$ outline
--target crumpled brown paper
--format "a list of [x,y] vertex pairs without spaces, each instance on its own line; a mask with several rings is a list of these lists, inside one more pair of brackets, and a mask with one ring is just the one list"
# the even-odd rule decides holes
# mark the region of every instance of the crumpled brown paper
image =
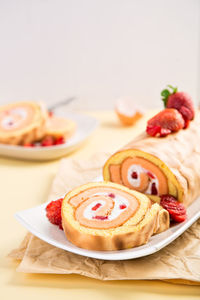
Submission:
[[[94,259],[81,256],[68,252],[50,245],[29,233],[27,235],[19,248],[12,251],[8,256],[22,260],[17,269],[18,272],[35,273],[78,274],[102,280],[116,280],[129,279],[136,280],[143,279],[151,280],[155,279],[162,280],[175,280],[175,282],[191,284],[191,280],[195,284],[200,283],[200,219],[175,241],[163,249],[156,253],[142,258],[124,261],[107,261]],[[56,199],[74,187],[92,180],[101,174],[102,166],[109,155],[103,153],[94,156],[89,160],[76,161],[67,159],[62,160],[59,171],[53,183],[52,189],[48,200]]]

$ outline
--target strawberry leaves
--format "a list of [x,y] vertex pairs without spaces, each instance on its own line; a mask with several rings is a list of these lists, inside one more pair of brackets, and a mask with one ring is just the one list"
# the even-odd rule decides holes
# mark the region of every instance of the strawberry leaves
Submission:
[[[162,90],[161,94],[161,98],[164,103],[164,107],[168,106],[167,105],[168,97],[171,95],[176,93],[178,89],[177,87],[174,87],[170,85],[167,85],[168,88],[169,86],[169,89],[167,89]],[[170,89],[171,89],[171,91],[169,90]]]
[[161,94],[162,98],[161,98],[164,103],[164,107],[166,107],[167,103],[167,100],[170,94],[169,90],[166,89],[162,91]]
[[170,86],[172,85],[166,85],[173,91],[169,94],[175,94],[178,90],[178,88],[176,87]]

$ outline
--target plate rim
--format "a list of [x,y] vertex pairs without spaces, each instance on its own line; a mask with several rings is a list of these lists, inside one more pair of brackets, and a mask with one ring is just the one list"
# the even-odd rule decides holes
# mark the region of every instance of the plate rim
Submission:
[[[160,241],[155,245],[150,245],[149,248],[143,249],[136,251],[134,250],[145,245],[143,245],[138,247],[134,247],[130,249],[111,251],[97,251],[89,250],[82,248],[76,246],[68,241],[72,246],[74,248],[71,248],[66,244],[63,248],[60,242],[55,242],[50,238],[42,234],[37,230],[23,218],[21,214],[22,214],[33,209],[44,209],[48,202],[43,203],[43,204],[24,210],[15,213],[15,217],[20,223],[22,225],[29,231],[34,235],[46,242],[58,248],[83,256],[97,259],[110,260],[114,261],[134,259],[141,257],[144,257],[157,252],[172,242],[177,238],[191,226],[200,216],[200,210],[195,212],[193,216],[189,220],[182,223],[176,225],[177,230],[167,237]],[[199,196],[193,203],[200,200]],[[156,236],[161,234],[161,233]],[[67,240],[66,236],[65,237]]]
[[[97,127],[99,125],[99,121],[94,117],[83,113],[70,112],[71,115],[77,117],[88,117],[90,121],[93,121],[94,123],[93,127],[88,129],[88,131],[86,135],[82,137],[79,141],[74,143],[70,145],[67,144],[67,142],[63,144],[59,145],[54,145],[46,147],[40,147],[42,146],[34,147],[24,147],[20,145],[16,145],[4,144],[0,143],[0,148],[7,149],[15,151],[27,151],[31,152],[48,151],[55,149],[61,149],[65,148],[72,147],[80,143],[86,139]],[[72,121],[74,119],[72,118],[71,118]],[[70,117],[66,117],[68,118],[70,119]],[[57,114],[58,116],[60,115],[58,114]]]

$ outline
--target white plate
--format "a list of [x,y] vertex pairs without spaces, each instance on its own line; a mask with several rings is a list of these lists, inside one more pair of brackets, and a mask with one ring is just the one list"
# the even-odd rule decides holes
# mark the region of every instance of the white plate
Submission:
[[65,233],[56,226],[51,224],[46,217],[45,206],[46,208],[47,203],[33,208],[16,213],[15,217],[18,221],[32,233],[39,238],[50,244],[73,253],[93,258],[107,260],[125,260],[137,258],[149,255],[158,251],[172,242],[194,223],[200,216],[200,197],[197,200],[193,202],[187,210],[188,216],[186,221],[170,228],[166,231],[162,233],[155,235],[151,237],[148,243],[142,246],[133,248],[131,249],[115,251],[94,251],[82,249],[77,247],[68,241],[64,234]]
[[98,121],[94,118],[90,116],[81,114],[71,113],[66,113],[60,114],[62,113],[56,114],[56,115],[65,117],[72,120],[76,122],[77,128],[75,134],[64,144],[55,146],[43,147],[37,147],[29,148],[21,146],[14,146],[10,145],[0,144],[0,156],[4,156],[21,159],[26,160],[49,160],[58,158],[63,156],[69,153],[79,147],[82,142],[86,140],[89,136],[96,128],[98,125]]

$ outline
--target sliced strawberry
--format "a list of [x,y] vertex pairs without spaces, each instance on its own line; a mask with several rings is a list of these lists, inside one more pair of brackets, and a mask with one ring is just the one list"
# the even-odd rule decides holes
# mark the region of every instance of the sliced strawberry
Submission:
[[112,198],[115,198],[115,194],[113,193],[109,193],[108,196]]
[[148,171],[147,174],[150,178],[154,179],[155,177],[152,173]]
[[26,143],[22,146],[27,147],[34,147],[36,146],[32,143]]
[[147,126],[146,131],[149,135],[153,136],[157,136],[164,137],[171,133],[171,132],[175,132],[183,128],[184,126],[184,121],[180,113],[175,109],[164,109],[164,110],[160,112],[157,114],[147,122]]
[[64,136],[63,138],[62,136],[58,138],[54,141],[54,145],[58,145],[66,143],[65,142]]
[[53,111],[48,111],[49,118],[50,116],[51,118],[54,114]]
[[177,213],[181,215],[184,215],[185,213],[186,212],[184,207],[182,208],[178,207],[180,206],[174,207],[166,206],[167,209],[170,214],[171,215],[172,215]]
[[97,203],[93,208],[92,206],[92,210],[95,211],[103,205],[101,203]]
[[181,222],[185,221],[187,217],[186,210],[183,204],[177,201],[173,196],[169,195],[162,195],[161,198],[160,205],[169,212],[171,219],[176,222]]
[[164,128],[160,127],[162,126],[152,125],[147,125],[146,131],[149,135],[153,136],[157,136],[164,137],[171,133],[171,130]]
[[125,204],[122,204],[118,207],[123,210],[124,209],[127,207]]
[[157,189],[156,184],[154,181],[151,186],[151,195],[157,195],[158,193]]
[[136,179],[138,178],[138,173],[134,171],[133,173],[132,171],[131,178]]
[[108,216],[97,216],[99,215],[95,216],[94,215],[93,219],[102,220],[107,220],[108,218]]
[[184,222],[186,219],[186,215],[182,215],[174,214],[173,216],[173,220],[178,223]]
[[51,136],[46,136],[41,142],[41,146],[44,147],[50,146],[54,145],[54,138]]

